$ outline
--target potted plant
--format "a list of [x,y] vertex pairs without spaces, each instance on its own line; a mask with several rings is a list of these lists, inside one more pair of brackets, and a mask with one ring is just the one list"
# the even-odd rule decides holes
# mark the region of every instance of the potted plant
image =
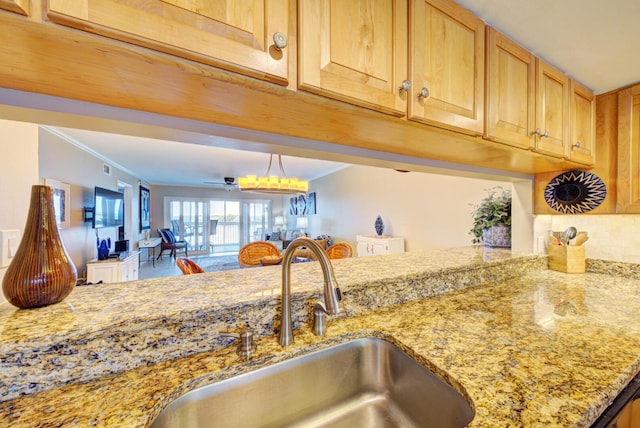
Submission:
[[477,204],[474,205],[472,213],[473,223],[470,233],[473,237],[472,242],[477,243],[483,242],[485,246],[494,247],[511,247],[511,212],[512,204],[511,191],[498,186],[488,190],[488,195]]

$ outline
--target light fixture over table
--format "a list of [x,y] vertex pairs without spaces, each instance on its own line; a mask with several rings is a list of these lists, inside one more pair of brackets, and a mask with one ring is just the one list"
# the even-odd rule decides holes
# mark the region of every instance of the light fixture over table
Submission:
[[258,177],[254,175],[250,175],[238,178],[238,186],[241,191],[248,191],[264,193],[283,194],[295,194],[306,193],[308,190],[308,181],[300,180],[296,178],[287,178],[282,164],[281,155],[277,154],[280,172],[280,176],[276,175],[270,175],[274,155],[271,153],[269,164],[265,175]]

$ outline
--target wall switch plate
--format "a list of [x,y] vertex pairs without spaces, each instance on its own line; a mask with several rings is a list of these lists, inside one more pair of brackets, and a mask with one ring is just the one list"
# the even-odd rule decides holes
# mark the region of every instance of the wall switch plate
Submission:
[[11,230],[0,230],[0,268],[7,267],[15,255],[17,251],[20,240],[20,234],[19,230],[9,229]]

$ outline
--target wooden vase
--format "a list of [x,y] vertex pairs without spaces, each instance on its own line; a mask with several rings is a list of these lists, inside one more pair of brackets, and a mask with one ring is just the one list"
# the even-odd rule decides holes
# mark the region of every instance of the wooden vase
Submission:
[[51,186],[33,185],[32,189],[30,205],[24,232],[21,242],[13,259],[8,267],[3,279],[2,288],[4,295],[11,304],[19,308],[36,308],[60,302],[69,295],[74,288],[77,280],[77,271],[68,254],[61,239],[56,222],[53,200],[53,194]]

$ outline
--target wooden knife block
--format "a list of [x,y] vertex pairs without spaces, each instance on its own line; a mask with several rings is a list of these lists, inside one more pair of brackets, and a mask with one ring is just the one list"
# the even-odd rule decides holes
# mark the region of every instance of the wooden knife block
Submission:
[[585,246],[563,246],[552,244],[548,245],[548,267],[549,269],[566,273],[585,273],[586,268],[585,259]]

